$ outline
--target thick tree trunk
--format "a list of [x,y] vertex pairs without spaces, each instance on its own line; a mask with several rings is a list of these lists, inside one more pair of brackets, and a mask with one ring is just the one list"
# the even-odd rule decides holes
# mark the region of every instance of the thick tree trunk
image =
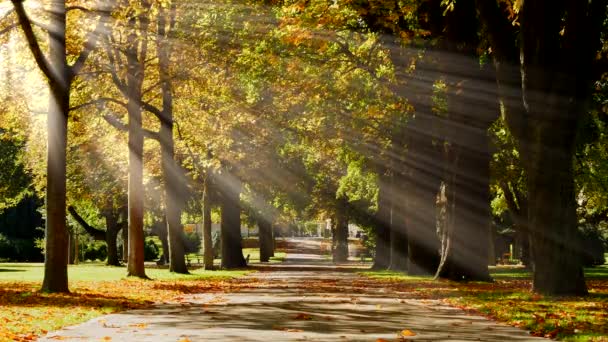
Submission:
[[[168,233],[170,262],[170,272],[187,274],[188,272],[185,260],[185,250],[183,240],[183,229],[181,223],[181,212],[185,194],[180,189],[185,188],[183,172],[175,159],[173,129],[174,122],[173,115],[173,96],[170,75],[168,74],[170,66],[170,55],[171,49],[169,36],[171,27],[167,28],[166,14],[162,6],[158,18],[158,25],[157,54],[159,62],[159,76],[161,84],[162,96],[161,126],[159,134],[161,149],[161,160],[165,190],[165,212]],[[171,6],[172,12],[175,6]]]
[[372,269],[377,270],[382,270],[386,269],[390,266],[391,246],[391,233],[390,229],[391,225],[391,200],[392,196],[391,192],[390,175],[383,173],[379,175],[378,211],[375,216],[375,230],[376,240],[374,264],[373,263]]
[[157,264],[162,265],[169,264],[170,260],[169,251],[168,232],[167,225],[167,221],[165,216],[163,216],[160,221],[154,221],[150,234],[158,236],[158,237],[161,242],[163,252],[162,253]]
[[533,154],[531,166],[527,169],[528,182],[530,231],[532,240],[532,250],[534,262],[533,288],[536,292],[554,295],[563,295],[586,294],[587,290],[584,278],[581,256],[582,250],[577,230],[576,207],[572,166],[573,156],[573,133],[570,140],[563,131],[567,128],[553,122],[539,129],[539,138],[532,150]]
[[210,176],[211,175],[207,174],[204,181],[203,206],[203,243],[204,263],[204,267],[206,270],[210,270],[214,269],[214,257],[212,235],[211,207],[211,187]]
[[147,45],[147,40],[145,36],[139,35],[135,26],[139,22],[141,32],[145,32],[149,24],[145,12],[137,17],[133,16],[129,19],[130,33],[128,37],[127,58],[127,87],[128,101],[127,105],[128,117],[129,174],[128,179],[128,216],[129,226],[128,243],[129,249],[127,270],[129,276],[147,278],[144,266],[144,197],[143,174],[143,147],[144,139],[142,121],[141,97],[144,71],[143,62],[138,59],[146,55]]
[[181,204],[183,200],[179,190],[180,186],[181,172],[174,159],[174,147],[172,127],[173,127],[172,114],[161,123],[161,127],[160,134],[162,167],[165,186],[165,215],[167,224],[165,227],[168,233],[168,252],[171,272],[186,274],[188,273],[187,267],[185,261],[185,251],[182,238],[183,232],[181,224]]
[[339,207],[336,212],[335,219],[331,221],[333,226],[332,243],[332,258],[334,262],[346,262],[348,259],[348,219],[346,211],[346,205],[343,199],[338,205]]
[[[448,228],[448,238],[451,246],[446,251],[445,261],[438,276],[458,281],[491,281],[488,268],[488,242],[490,230],[491,218],[489,186],[489,153],[476,150],[469,150],[473,147],[482,149],[488,145],[488,139],[482,130],[478,144],[472,144],[468,147],[462,146],[459,151],[460,159],[456,167],[455,183],[450,184],[453,188],[454,196],[448,199],[448,205],[454,205],[454,210],[447,216],[454,215],[453,219],[448,220],[452,226]],[[451,199],[455,203],[450,203]]]
[[111,266],[120,266],[120,261],[118,255],[117,238],[118,234],[118,230],[112,229],[107,231],[106,239],[108,256],[106,265]]
[[266,218],[260,218],[258,221],[259,234],[260,262],[268,262],[271,256],[272,251],[273,247],[272,230],[272,223]]
[[108,254],[107,259],[107,265],[112,266],[120,266],[120,261],[118,257],[117,238],[120,228],[118,220],[119,218],[119,213],[112,212],[112,208],[107,208],[109,209],[105,212],[106,230],[105,235],[105,239],[107,246],[107,250]]
[[240,200],[241,184],[238,179],[231,177],[229,180],[227,175],[222,175],[226,181],[222,182],[221,201],[222,201],[221,216],[221,267],[227,269],[233,269],[246,267],[246,262],[243,256],[242,249],[241,223],[240,218],[241,211],[240,206]]
[[408,242],[408,274],[413,275],[433,275],[439,264],[439,242],[436,231],[436,196],[439,186],[439,180],[428,174],[433,172],[422,169],[418,171],[413,171],[409,176],[406,209],[406,217],[410,221],[407,226]]
[[67,272],[69,237],[66,222],[66,170],[67,124],[69,111],[70,93],[70,80],[66,57],[65,33],[66,25],[66,14],[65,3],[57,1],[52,3],[50,13],[50,24],[53,29],[52,36],[49,42],[49,61],[52,69],[56,74],[56,79],[49,82],[51,92],[47,122],[48,133],[47,162],[46,211],[46,228],[45,267],[42,292],[68,292],[68,276]]
[[404,206],[407,188],[404,177],[399,173],[395,172],[392,177],[391,184],[391,188],[394,190],[392,196],[393,202],[391,207],[390,232],[390,264],[389,269],[393,271],[404,272],[408,270],[408,248],[407,223]]

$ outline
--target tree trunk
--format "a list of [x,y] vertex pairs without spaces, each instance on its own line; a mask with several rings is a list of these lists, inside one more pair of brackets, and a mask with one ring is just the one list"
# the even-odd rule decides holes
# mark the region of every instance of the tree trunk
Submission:
[[[576,207],[572,166],[574,137],[567,139],[557,123],[553,122],[539,130],[539,139],[533,149],[532,165],[527,169],[529,201],[529,214],[534,264],[533,288],[536,292],[554,295],[579,295],[587,293],[583,272],[581,256],[582,251],[577,228]],[[550,167],[557,164],[561,167]]]
[[123,238],[122,253],[123,253],[122,258],[123,263],[127,263],[128,261],[129,246],[128,245],[128,227],[127,225],[123,225],[122,230],[122,240]]
[[221,198],[222,202],[221,215],[221,267],[227,269],[233,269],[246,267],[246,262],[243,256],[242,249],[241,225],[240,216],[241,212],[240,205],[241,182],[235,177],[230,177],[224,174],[223,177]]
[[270,227],[270,237],[271,239],[269,255],[271,257],[275,257],[275,244],[276,246],[275,233],[274,224],[271,224]]
[[389,269],[393,271],[402,272],[407,271],[408,267],[408,247],[407,224],[404,207],[406,191],[407,191],[404,177],[399,173],[395,171],[391,178],[391,188],[394,189],[392,196],[393,202],[391,207],[390,224],[390,264]]
[[501,105],[510,130],[518,144],[518,148],[527,178],[528,202],[527,228],[530,232],[534,267],[533,286],[535,291],[551,295],[578,295],[587,293],[580,257],[576,223],[576,207],[572,167],[575,137],[579,118],[587,114],[586,104],[590,97],[593,78],[592,67],[601,44],[601,33],[606,17],[606,1],[569,1],[556,3],[548,1],[524,1],[520,12],[520,21],[518,42],[520,49],[510,49],[516,33],[495,2],[477,1],[477,6],[489,36],[498,77]]
[[70,80],[66,57],[65,31],[66,27],[66,13],[65,2],[56,1],[51,4],[50,15],[50,26],[54,29],[49,43],[49,63],[56,76],[56,80],[49,80],[50,91],[51,92],[47,122],[48,135],[47,158],[46,213],[46,226],[45,267],[42,292],[69,292],[67,268],[68,259],[69,237],[66,222],[66,170],[67,124],[69,112],[70,92]]
[[160,138],[162,154],[161,156],[162,162],[163,177],[165,185],[165,215],[167,224],[165,227],[168,233],[168,252],[171,272],[186,274],[188,273],[185,261],[185,251],[182,238],[183,232],[181,224],[181,204],[185,195],[180,193],[179,189],[180,187],[181,171],[176,163],[174,159],[173,124],[172,115],[166,115],[165,121],[161,122]]
[[379,178],[378,207],[375,217],[375,228],[376,242],[374,263],[372,267],[373,270],[382,270],[386,269],[390,266],[391,240],[391,232],[390,228],[391,224],[391,200],[392,196],[391,191],[390,176],[385,173],[380,173]]
[[77,263],[76,261],[77,259],[77,255],[76,251],[77,247],[75,235],[74,233],[69,233],[69,252],[68,263],[69,265],[73,265]]
[[338,208],[336,212],[335,218],[332,223],[333,227],[332,244],[332,257],[334,262],[346,262],[348,259],[348,219],[346,211],[347,210],[345,200],[342,199],[338,205]]
[[[143,147],[144,139],[142,123],[142,117],[141,98],[144,73],[144,63],[147,53],[147,39],[146,34],[149,24],[147,13],[142,13],[129,17],[129,26],[130,32],[127,38],[128,44],[126,53],[127,59],[127,89],[128,101],[127,105],[128,117],[129,174],[128,179],[128,216],[129,226],[128,243],[129,249],[127,270],[129,276],[147,278],[144,266],[144,197],[143,174]],[[139,23],[139,29],[135,26]]]
[[263,262],[269,262],[269,261],[273,247],[272,230],[272,223],[266,218],[260,218],[258,221],[259,235],[260,261]]
[[439,241],[436,232],[436,196],[439,186],[439,181],[431,175],[432,171],[423,170],[414,170],[409,176],[406,209],[406,218],[410,221],[407,226],[408,244],[408,275],[433,275],[439,264]]
[[206,270],[210,270],[214,269],[214,257],[212,235],[211,207],[211,199],[210,197],[211,193],[210,174],[206,174],[204,181],[203,206],[203,243],[204,263],[204,267]]
[[[170,67],[170,54],[171,50],[169,34],[172,28],[167,26],[165,10],[161,7],[158,17],[158,30],[157,49],[159,77],[161,83],[162,99],[161,125],[159,135],[159,140],[161,147],[161,160],[165,190],[165,212],[168,234],[170,262],[170,271],[176,273],[187,274],[188,272],[185,260],[185,250],[183,240],[183,229],[181,223],[181,212],[184,201],[185,191],[179,191],[185,186],[183,172],[175,159],[173,129],[174,122],[173,115],[173,96],[170,75],[168,74]],[[170,8],[174,12],[174,4]]]
[[120,266],[120,261],[118,257],[117,238],[120,228],[118,223],[119,215],[110,211],[105,214],[106,226],[105,239],[107,246],[107,250],[108,254],[107,259],[107,266]]

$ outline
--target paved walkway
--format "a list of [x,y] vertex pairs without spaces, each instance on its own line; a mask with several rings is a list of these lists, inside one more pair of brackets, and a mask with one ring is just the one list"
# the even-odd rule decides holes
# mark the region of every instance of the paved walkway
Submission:
[[173,304],[160,304],[145,310],[137,310],[104,316],[74,327],[51,333],[40,341],[55,341],[59,339],[130,341],[318,341],[398,341],[398,333],[408,329],[414,336],[402,338],[423,341],[530,341],[543,339],[531,337],[526,331],[490,321],[483,317],[467,315],[461,310],[444,305],[441,301],[411,299],[357,275],[351,265],[336,267],[320,256],[307,253],[289,253],[285,263],[278,265],[270,265],[246,277],[245,281],[255,281],[258,286],[231,293],[212,293],[193,295]]

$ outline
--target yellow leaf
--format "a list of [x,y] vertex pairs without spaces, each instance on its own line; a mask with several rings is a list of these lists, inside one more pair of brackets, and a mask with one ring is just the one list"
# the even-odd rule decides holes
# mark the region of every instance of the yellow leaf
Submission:
[[411,336],[415,336],[418,335],[414,332],[410,330],[406,329],[400,332],[400,336],[407,337]]

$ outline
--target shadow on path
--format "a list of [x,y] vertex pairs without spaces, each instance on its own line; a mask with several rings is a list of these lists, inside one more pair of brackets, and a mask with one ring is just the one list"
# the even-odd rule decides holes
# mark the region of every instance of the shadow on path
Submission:
[[108,337],[115,341],[365,341],[398,340],[398,333],[407,329],[416,334],[406,338],[422,341],[529,341],[542,339],[532,337],[522,330],[490,321],[482,317],[468,315],[458,309],[445,305],[439,300],[418,299],[407,288],[401,291],[385,287],[381,283],[359,276],[356,272],[365,268],[359,262],[335,265],[318,254],[304,253],[310,248],[307,244],[303,250],[292,248],[284,263],[254,267],[260,271],[238,280],[252,282],[255,286],[241,288],[238,292],[224,292],[199,294],[182,297],[178,302],[158,304],[149,309],[131,311],[102,317],[77,326],[53,333],[41,341],[52,341],[60,337],[90,340],[100,340]]

